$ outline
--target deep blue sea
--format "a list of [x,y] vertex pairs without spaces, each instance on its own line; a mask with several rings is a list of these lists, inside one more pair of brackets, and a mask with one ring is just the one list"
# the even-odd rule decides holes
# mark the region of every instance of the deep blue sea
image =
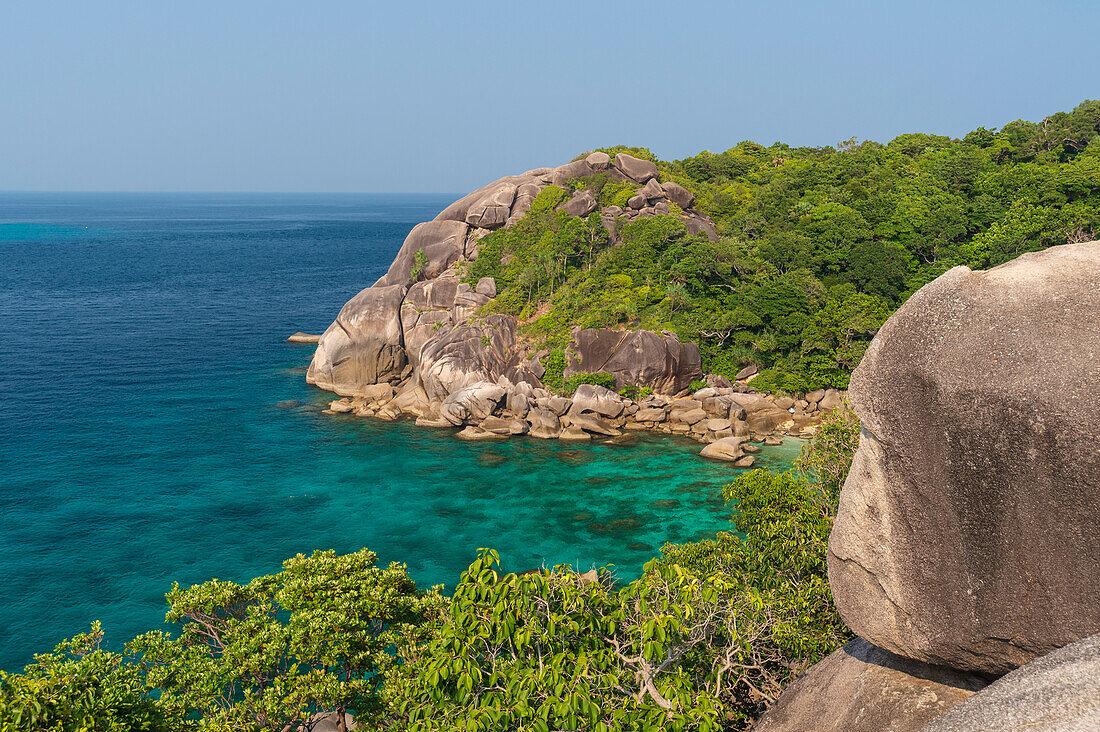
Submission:
[[[214,577],[239,581],[278,570],[284,558],[323,547],[346,552],[369,546],[385,561],[403,561],[419,584],[452,584],[482,546],[496,547],[509,570],[568,563],[583,569],[613,562],[621,578],[632,578],[665,541],[685,541],[729,526],[719,490],[737,471],[697,457],[698,444],[677,438],[643,437],[635,447],[569,445],[523,438],[492,444],[459,442],[451,433],[318,413],[332,397],[303,382],[312,347],[283,342],[292,331],[323,332],[346,300],[384,273],[407,231],[458,196],[448,195],[0,194],[0,669],[15,670],[99,618],[114,648],[146,629],[163,627],[164,594],[175,580],[188,585]],[[795,441],[763,452],[764,465],[784,466],[799,447]]]

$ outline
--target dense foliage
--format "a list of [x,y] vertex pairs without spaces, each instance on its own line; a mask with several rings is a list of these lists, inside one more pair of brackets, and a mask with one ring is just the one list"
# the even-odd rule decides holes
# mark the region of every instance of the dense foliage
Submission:
[[[955,265],[988,268],[1035,249],[1096,238],[1100,229],[1100,101],[1086,101],[1069,113],[1057,113],[1039,123],[1016,121],[998,130],[980,128],[959,139],[923,134],[904,134],[885,144],[850,140],[833,148],[800,148],[744,142],[727,151],[658,164],[661,181],[675,181],[697,194],[694,206],[714,219],[721,237],[714,244],[702,236],[689,236],[673,205],[671,215],[620,222],[615,247],[595,214],[579,220],[555,210],[567,192],[554,186],[543,191],[524,221],[483,238],[479,258],[467,270],[471,282],[482,276],[496,276],[500,293],[491,307],[523,318],[525,335],[551,348],[566,346],[572,326],[670,329],[700,345],[706,370],[731,376],[750,361],[763,368],[760,386],[766,390],[804,391],[820,387],[843,387],[876,330],[910,293]],[[602,205],[624,205],[636,187],[601,174],[569,183],[571,188],[589,187]],[[620,151],[655,160],[647,149],[605,148],[612,155]]]
[[733,530],[701,542],[665,546],[637,580],[621,586],[606,568],[579,574],[567,567],[518,574],[502,572],[497,553],[483,549],[448,599],[437,590],[418,591],[401,564],[379,569],[369,550],[347,555],[320,552],[287,560],[281,572],[242,585],[217,580],[168,592],[170,633],[154,630],[127,644],[127,656],[101,650],[99,626],[40,657],[21,674],[0,674],[0,730],[304,730],[317,712],[351,711],[363,730],[741,730],[800,671],[840,645],[849,636],[832,605],[825,573],[825,546],[835,510],[837,489],[851,462],[858,426],[848,411],[828,416],[817,436],[807,444],[794,472],[774,474],[759,470],[746,473],[724,491],[734,509]]

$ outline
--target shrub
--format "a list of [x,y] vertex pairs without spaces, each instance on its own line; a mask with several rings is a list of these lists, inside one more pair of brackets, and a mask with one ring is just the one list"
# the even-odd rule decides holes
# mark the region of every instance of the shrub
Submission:
[[559,391],[563,388],[564,378],[564,373],[567,363],[564,348],[555,348],[550,351],[548,355],[541,359],[545,372],[541,380],[546,387],[553,391]]
[[702,389],[707,388],[708,384],[705,380],[697,380],[690,383],[687,389],[693,393]]
[[0,672],[0,730],[124,730],[152,732],[178,729],[183,726],[157,702],[155,692],[144,683],[139,668],[122,655],[100,649],[103,633],[99,622],[94,622],[89,632],[58,644],[53,653],[36,655],[34,663],[27,666],[22,674]]
[[652,387],[638,387],[632,384],[628,384],[617,392],[622,396],[635,401],[642,399],[651,395],[654,393]]
[[142,655],[148,685],[160,690],[160,703],[178,718],[200,716],[208,726],[278,730],[298,727],[314,713],[352,710],[366,725],[383,713],[380,691],[385,675],[401,660],[391,653],[398,643],[417,639],[420,627],[438,615],[445,602],[438,592],[420,593],[402,565],[375,566],[376,556],[365,549],[345,556],[322,550],[288,559],[281,573],[254,579],[245,586],[216,580],[184,589],[176,583],[166,597],[170,606],[166,621],[177,625],[177,634],[154,631],[138,637],[127,648]]
[[614,375],[606,372],[598,372],[592,373],[582,372],[574,374],[563,382],[561,392],[566,395],[572,395],[581,384],[588,384],[602,386],[609,389],[614,390],[616,381]]
[[804,393],[811,390],[811,386],[804,376],[784,371],[778,368],[769,368],[762,371],[752,380],[751,385],[758,391],[770,393],[779,393],[793,395]]

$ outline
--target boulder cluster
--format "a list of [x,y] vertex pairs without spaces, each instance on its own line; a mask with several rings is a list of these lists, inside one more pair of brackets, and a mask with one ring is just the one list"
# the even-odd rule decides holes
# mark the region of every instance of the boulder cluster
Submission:
[[[567,350],[566,378],[582,373],[610,373],[619,391],[631,386],[648,394],[635,400],[603,387],[582,385],[571,398],[555,395],[543,385],[545,353],[518,339],[516,318],[502,314],[478,315],[497,294],[497,283],[489,276],[472,285],[460,277],[462,263],[477,259],[480,240],[492,230],[513,225],[528,212],[535,197],[546,187],[601,173],[640,186],[625,209],[610,205],[597,213],[615,242],[618,221],[673,212],[673,203],[690,231],[717,236],[711,221],[691,207],[694,195],[674,182],[659,183],[656,164],[628,155],[597,152],[556,168],[543,168],[500,179],[452,203],[433,220],[414,226],[385,275],[351,299],[320,338],[296,333],[296,340],[318,342],[306,381],[342,396],[325,411],[391,420],[408,415],[424,426],[462,428],[458,435],[465,439],[493,439],[514,435],[573,440],[615,436],[626,430],[650,430],[689,436],[709,445],[704,455],[746,466],[753,462],[749,441],[809,434],[823,413],[840,405],[843,396],[834,391],[818,391],[796,399],[755,394],[747,382],[756,368],[747,369],[734,384],[721,377],[710,377],[711,386],[691,392],[689,386],[703,378],[699,348],[669,332],[577,329]],[[580,189],[560,205],[567,215],[588,216],[599,208],[589,191]]]
[[387,383],[367,386],[358,395],[333,401],[326,412],[392,420],[411,415],[421,427],[462,428],[456,436],[469,440],[489,440],[525,435],[537,438],[580,441],[618,437],[628,431],[651,431],[684,436],[705,444],[701,456],[734,463],[736,467],[751,467],[760,448],[751,443],[780,444],[783,435],[809,436],[822,415],[844,403],[842,393],[833,390],[813,392],[798,400],[755,393],[744,383],[731,384],[720,377],[710,377],[716,385],[677,397],[657,394],[631,399],[603,386],[582,383],[571,397],[556,395],[543,387],[501,376],[494,381],[480,380],[458,388],[435,400],[424,387],[425,381],[410,381],[399,388]]
[[838,611],[859,638],[817,665],[785,691],[758,723],[757,730],[1100,730],[1100,449],[1100,416],[1096,396],[1100,391],[1100,242],[1086,242],[1030,253],[982,273],[957,266],[917,292],[882,327],[852,378],[849,399],[864,428],[850,474],[843,489],[828,552],[829,581]]

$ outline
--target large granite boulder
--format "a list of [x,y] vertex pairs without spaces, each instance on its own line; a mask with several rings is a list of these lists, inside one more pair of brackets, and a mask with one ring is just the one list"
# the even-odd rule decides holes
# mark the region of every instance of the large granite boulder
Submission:
[[468,227],[461,221],[436,220],[416,225],[408,235],[386,274],[375,283],[376,287],[396,285],[407,285],[413,281],[412,270],[415,265],[415,258],[418,251],[423,251],[427,261],[423,269],[419,274],[420,279],[430,279],[439,275],[464,254]]
[[658,172],[656,164],[624,153],[617,154],[613,161],[613,167],[626,177],[638,183],[645,183],[656,177]]
[[549,182],[555,185],[564,187],[569,181],[586,177],[592,175],[595,171],[592,167],[585,159],[578,160],[559,166],[553,170],[549,177]]
[[456,426],[467,422],[480,423],[495,412],[503,404],[507,391],[496,383],[480,381],[468,386],[463,387],[448,395],[444,400],[439,410],[440,415]]
[[461,325],[436,338],[429,340],[421,349],[415,376],[431,401],[444,401],[446,397],[462,388],[482,381],[497,382],[500,377],[505,376],[513,383],[526,382],[536,386],[541,384],[519,358],[515,334],[515,318],[498,314],[492,314],[477,322]]
[[571,216],[581,217],[586,216],[596,210],[598,205],[596,200],[588,190],[582,190],[573,193],[572,197],[560,207],[562,211]]
[[607,170],[611,165],[611,158],[606,152],[594,152],[585,157],[585,162],[595,171]]
[[761,716],[752,729],[758,732],[914,732],[970,697],[985,685],[985,681],[978,677],[904,658],[879,648],[857,637],[818,663],[784,690],[774,704]]
[[597,414],[605,417],[616,418],[622,414],[626,405],[625,399],[617,393],[600,385],[582,384],[575,390],[569,410],[569,414],[578,415],[585,413]]
[[692,235],[702,234],[708,237],[709,241],[716,242],[718,238],[718,232],[716,227],[712,221],[705,215],[700,212],[693,210],[689,210],[685,219],[685,223],[688,233]]
[[336,319],[321,336],[306,375],[307,382],[344,396],[357,396],[365,387],[387,381],[396,381],[406,367],[407,359],[403,343],[400,309],[406,290],[402,285],[374,286],[362,291],[344,305]]
[[466,223],[467,217],[473,209],[484,206],[489,199],[499,194],[501,190],[511,187],[514,193],[521,185],[538,182],[539,178],[531,173],[518,176],[506,176],[472,192],[449,205],[435,217],[434,221],[453,221]]
[[516,183],[500,183],[480,200],[469,208],[465,217],[465,222],[473,227],[488,229],[498,228],[504,224],[510,215],[512,205],[516,198],[517,188]]
[[847,625],[862,638],[907,657],[966,670],[1000,674],[1100,630],[1100,462],[1100,416],[1096,396],[1100,391],[1100,242],[1065,245],[1029,254],[982,273],[957,266],[914,294],[881,328],[852,378],[848,398],[863,425],[859,448],[843,491],[829,546],[829,578],[836,604]]
[[453,276],[442,276],[434,279],[415,283],[410,286],[400,307],[400,316],[405,348],[409,363],[414,367],[418,365],[420,350],[427,341],[439,335],[453,323],[452,310],[454,308],[459,285],[458,277]]
[[730,462],[734,462],[740,459],[745,455],[742,446],[744,438],[736,436],[727,436],[719,439],[705,446],[699,454],[703,457]]
[[694,194],[682,186],[674,182],[667,182],[661,185],[664,192],[667,197],[683,209],[688,209],[694,201]]
[[1090,732],[1100,729],[1100,635],[1095,635],[1041,657],[1006,675],[924,727],[925,732],[983,732],[991,730],[1002,732]]
[[673,394],[685,389],[694,381],[702,377],[700,353],[696,344],[680,342],[674,335],[659,335],[651,331],[624,332],[612,330],[580,329],[574,333],[569,362],[565,371],[566,379],[576,373],[606,372],[614,375],[618,389],[628,385],[652,388],[655,392]]

